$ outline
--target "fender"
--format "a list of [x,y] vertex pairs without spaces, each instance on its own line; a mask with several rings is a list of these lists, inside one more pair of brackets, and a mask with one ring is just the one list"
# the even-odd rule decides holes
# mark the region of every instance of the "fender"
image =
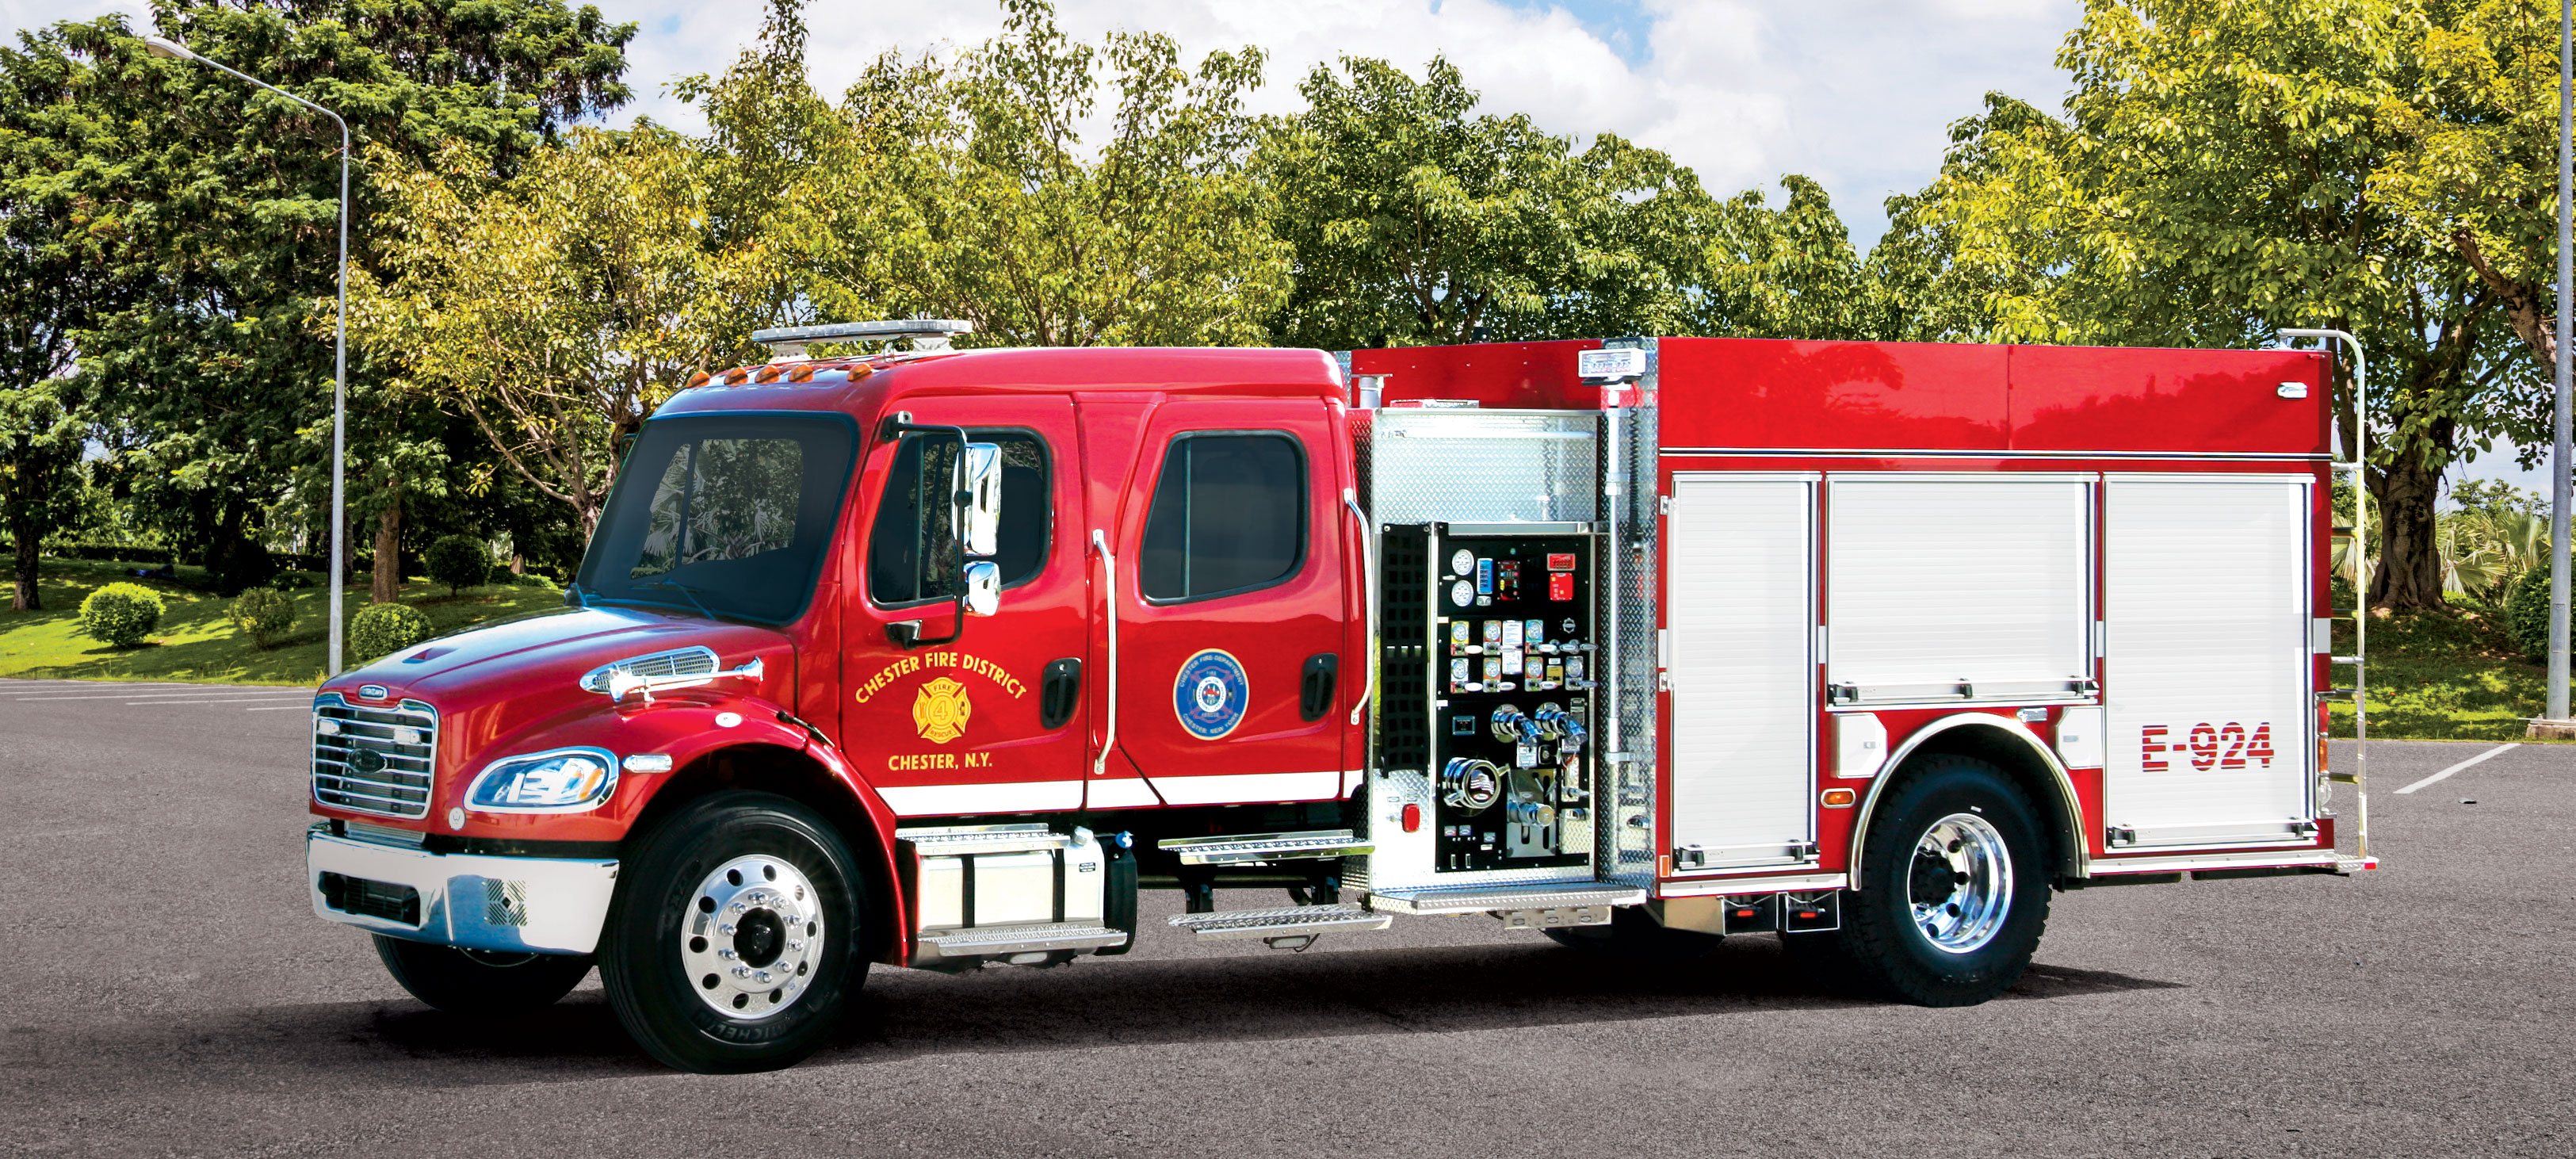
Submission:
[[2048,769],[2056,787],[2057,811],[2063,834],[2073,834],[2074,840],[2062,842],[2066,847],[2060,869],[2069,876],[2084,877],[2089,873],[2082,817],[2070,774],[2049,746],[2017,719],[1984,712],[1969,712],[1941,718],[1917,730],[1890,754],[1860,807],[1854,821],[1847,870],[1850,888],[1860,890],[1866,837],[1879,798],[1913,752],[1933,736],[1961,727],[1993,728],[2021,742]]
[[[875,789],[826,737],[781,718],[787,714],[770,701],[752,696],[694,696],[684,699],[666,693],[649,706],[637,703],[594,711],[570,720],[551,720],[529,734],[537,748],[588,745],[619,755],[660,754],[672,758],[669,772],[621,774],[622,782],[611,804],[593,813],[499,817],[477,815],[478,829],[495,824],[527,829],[511,835],[530,838],[621,841],[647,806],[674,777],[697,762],[728,749],[761,747],[799,753],[815,761],[849,796],[865,819],[873,840],[854,852],[882,875],[888,915],[898,931],[910,928],[894,854],[895,816]],[[908,938],[889,939],[899,954],[909,946]],[[523,752],[525,745],[495,746],[494,752]]]

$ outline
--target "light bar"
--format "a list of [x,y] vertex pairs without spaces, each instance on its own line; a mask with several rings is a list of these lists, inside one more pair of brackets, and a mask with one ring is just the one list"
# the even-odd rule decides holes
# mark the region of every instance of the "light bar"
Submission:
[[763,330],[751,334],[751,341],[771,347],[776,357],[800,357],[808,344],[826,342],[913,340],[915,351],[947,349],[951,336],[974,332],[973,323],[952,319],[901,319],[842,323]]

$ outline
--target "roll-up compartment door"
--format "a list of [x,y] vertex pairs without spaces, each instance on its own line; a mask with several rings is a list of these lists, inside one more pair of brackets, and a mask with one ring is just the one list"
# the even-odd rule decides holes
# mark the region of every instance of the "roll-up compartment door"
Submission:
[[2092,483],[2089,477],[2060,475],[1971,477],[1875,473],[1832,478],[1828,506],[1828,680],[1842,702],[1860,704],[2022,701],[2085,696],[2091,672]]
[[2105,686],[2109,744],[2105,809],[2114,849],[2274,844],[2300,839],[2313,819],[2313,712],[2310,706],[2309,479],[2298,477],[2112,475],[2105,484]]
[[1666,528],[1669,577],[1666,594],[1672,709],[1671,839],[1679,871],[1812,862],[1816,696],[1813,664],[1815,476],[1773,474],[1676,474]]

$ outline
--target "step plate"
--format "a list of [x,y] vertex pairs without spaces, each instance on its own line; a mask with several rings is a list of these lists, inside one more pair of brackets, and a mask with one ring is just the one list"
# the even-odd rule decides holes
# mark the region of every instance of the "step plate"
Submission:
[[1373,893],[1368,900],[1373,911],[1423,915],[1480,913],[1498,911],[1553,909],[1642,904],[1647,898],[1644,888],[1576,882],[1507,886],[1390,889]]
[[1392,923],[1392,916],[1345,903],[1261,910],[1231,911],[1177,915],[1170,919],[1171,927],[1193,931],[1200,941],[1259,938],[1383,929]]
[[1347,830],[1335,830],[1163,840],[1157,844],[1161,850],[1176,854],[1184,865],[1227,865],[1301,859],[1324,859],[1373,853],[1373,843]]
[[1095,949],[1126,944],[1130,935],[1125,931],[1093,925],[1067,923],[940,931],[919,936],[920,957],[929,958],[983,957],[1042,951]]

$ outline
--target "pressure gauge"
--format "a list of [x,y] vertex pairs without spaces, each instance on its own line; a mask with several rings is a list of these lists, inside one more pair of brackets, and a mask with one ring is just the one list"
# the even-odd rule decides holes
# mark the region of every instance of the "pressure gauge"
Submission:
[[1462,547],[1453,554],[1450,571],[1454,575],[1471,575],[1475,569],[1476,557],[1472,551]]
[[1468,580],[1459,580],[1453,586],[1450,593],[1452,601],[1457,607],[1464,608],[1474,606],[1476,591],[1474,583]]

